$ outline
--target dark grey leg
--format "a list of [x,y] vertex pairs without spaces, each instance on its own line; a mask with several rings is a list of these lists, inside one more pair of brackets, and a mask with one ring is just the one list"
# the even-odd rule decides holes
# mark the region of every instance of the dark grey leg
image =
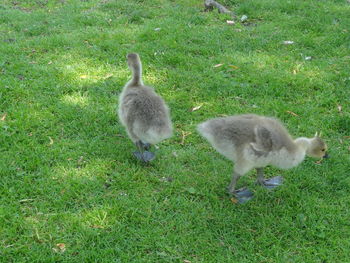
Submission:
[[239,203],[245,203],[253,198],[253,192],[246,188],[243,188],[235,190],[238,179],[242,176],[234,171],[233,174],[231,182],[229,186],[228,187],[228,192],[230,196],[232,196],[236,197]]
[[141,142],[140,140],[135,143],[135,144],[139,151],[143,151],[143,145],[142,140]]
[[145,143],[141,142],[143,146],[143,149],[147,151],[151,148],[151,144],[147,143]]
[[155,160],[155,155],[154,153],[149,151],[151,147],[151,144],[147,143],[140,142],[142,143],[142,146],[144,150],[143,154],[143,158],[145,162],[149,162],[153,160],[154,158]]
[[257,172],[257,179],[258,183],[264,186],[265,186],[265,184],[264,173],[263,168],[256,168]]
[[228,192],[230,195],[234,195],[235,193],[235,189],[238,179],[242,176],[234,171],[232,177],[231,181],[228,187]]
[[143,161],[144,161],[143,154],[143,145],[141,141],[137,141],[135,144],[138,150],[138,151],[133,152],[133,154],[138,160]]

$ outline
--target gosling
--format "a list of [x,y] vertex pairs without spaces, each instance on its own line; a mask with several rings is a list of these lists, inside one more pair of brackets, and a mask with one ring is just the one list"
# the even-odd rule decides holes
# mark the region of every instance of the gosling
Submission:
[[[317,134],[312,138],[301,137],[294,140],[283,125],[276,119],[268,117],[251,114],[245,114],[219,118],[211,119],[198,125],[197,129],[200,134],[207,139],[212,146],[220,153],[235,163],[234,169],[231,182],[228,187],[228,194],[240,197],[239,192],[244,190],[235,190],[236,185],[239,178],[254,168],[257,170],[257,179],[258,183],[269,188],[282,184],[280,177],[273,178],[265,181],[263,167],[270,165],[283,169],[289,169],[296,166],[302,162],[306,155],[316,158],[327,158],[327,147],[325,143]],[[253,193],[246,192],[248,195]]]
[[172,125],[170,117],[169,109],[163,99],[158,95],[156,93],[152,87],[146,86],[143,84],[142,77],[142,66],[140,58],[137,53],[131,53],[127,55],[127,61],[129,68],[132,72],[132,76],[131,80],[127,82],[122,91],[119,98],[119,107],[118,112],[119,118],[126,130],[130,138],[135,144],[138,150],[132,153],[136,158],[144,162],[149,162],[155,158],[155,154],[149,151],[151,146],[171,137],[172,133]]

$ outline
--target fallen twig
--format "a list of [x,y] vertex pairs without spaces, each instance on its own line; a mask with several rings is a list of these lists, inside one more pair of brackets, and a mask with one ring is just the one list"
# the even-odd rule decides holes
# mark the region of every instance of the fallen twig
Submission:
[[291,115],[299,117],[299,115],[291,111],[287,110],[286,112],[289,114],[291,114]]
[[193,133],[189,132],[182,131],[182,138],[180,144],[180,145],[184,145],[185,139],[185,138],[191,134]]
[[214,7],[217,8],[219,13],[224,13],[229,14],[233,17],[235,17],[234,13],[216,1],[212,0],[204,0],[205,11],[212,11]]

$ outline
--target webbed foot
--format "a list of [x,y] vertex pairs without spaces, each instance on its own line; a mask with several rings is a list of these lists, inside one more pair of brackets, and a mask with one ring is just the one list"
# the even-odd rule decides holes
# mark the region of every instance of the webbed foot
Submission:
[[283,177],[281,176],[277,176],[269,179],[264,179],[263,183],[262,184],[265,188],[269,189],[273,189],[283,184]]
[[143,161],[145,162],[149,162],[155,159],[155,154],[152,152],[148,151],[144,151],[143,154]]
[[155,159],[155,154],[151,152],[147,151],[144,151],[143,153],[136,151],[134,152],[133,153],[134,157],[139,160],[146,163],[151,161]]
[[244,187],[234,191],[233,193],[228,190],[229,195],[232,197],[236,198],[238,201],[238,203],[242,204],[247,202],[253,198],[254,196],[253,192],[249,190],[250,189]]
[[139,160],[142,161],[143,161],[143,154],[140,152],[137,151],[133,152],[134,157]]
[[247,202],[253,198],[254,196],[253,192],[251,191],[247,188],[242,188],[235,191],[235,196],[237,197],[238,201],[238,202],[242,204]]

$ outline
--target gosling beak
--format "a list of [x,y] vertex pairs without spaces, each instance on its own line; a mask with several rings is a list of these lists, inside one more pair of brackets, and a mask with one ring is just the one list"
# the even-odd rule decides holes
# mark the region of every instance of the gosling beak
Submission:
[[326,152],[324,156],[323,157],[324,159],[329,158],[329,156],[327,152]]

